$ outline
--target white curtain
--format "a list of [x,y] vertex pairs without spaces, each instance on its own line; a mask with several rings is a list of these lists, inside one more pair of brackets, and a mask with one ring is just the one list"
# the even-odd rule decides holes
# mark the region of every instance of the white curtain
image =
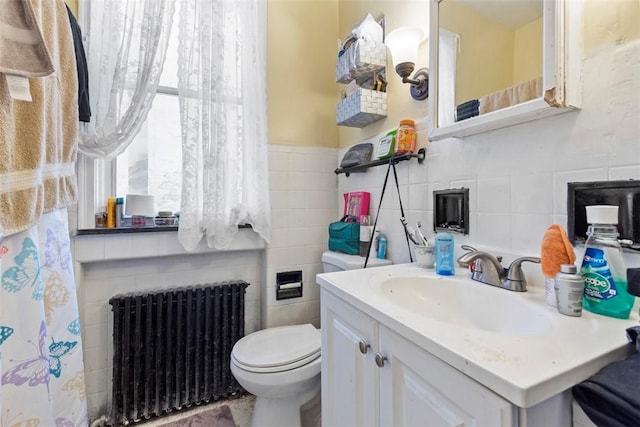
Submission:
[[268,242],[270,235],[270,209],[268,191],[268,156],[266,110],[266,2],[262,0],[181,0],[180,5],[179,92],[183,147],[183,187],[178,238],[186,250],[193,250],[204,237],[209,247],[224,249],[231,243],[241,223],[249,224]]
[[455,96],[456,68],[457,58],[457,54],[459,43],[459,35],[440,28],[439,43],[438,91],[438,126],[440,127],[449,125],[455,123],[455,113],[456,109]]
[[87,58],[89,74],[89,89],[92,113],[91,122],[81,124],[79,152],[95,158],[112,158],[123,152],[137,134],[151,107],[163,66],[174,10],[174,0],[101,0],[88,3],[90,20],[87,33]]

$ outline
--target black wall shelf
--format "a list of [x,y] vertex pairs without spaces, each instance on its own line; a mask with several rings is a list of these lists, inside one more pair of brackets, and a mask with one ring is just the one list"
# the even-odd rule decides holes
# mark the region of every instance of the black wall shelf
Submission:
[[423,164],[426,154],[426,148],[420,148],[416,154],[410,153],[399,154],[389,158],[375,160],[355,166],[334,169],[335,174],[340,174],[344,173],[348,178],[351,172],[365,172],[369,168],[392,163],[396,164],[400,162],[409,160],[413,158],[417,158],[419,164]]

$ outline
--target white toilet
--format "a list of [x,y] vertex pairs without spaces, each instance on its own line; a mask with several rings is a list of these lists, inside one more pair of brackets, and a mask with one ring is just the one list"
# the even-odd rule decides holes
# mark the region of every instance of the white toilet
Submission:
[[[252,420],[252,427],[263,426],[301,426],[300,409],[307,403],[319,397],[320,389],[320,354],[321,338],[320,331],[310,324],[302,325],[286,326],[264,329],[245,336],[236,343],[232,350],[230,367],[234,376],[242,387],[256,397]],[[324,272],[329,272],[362,268],[364,264],[364,258],[331,251],[322,254]],[[368,267],[392,264],[390,260],[382,260],[370,257]]]

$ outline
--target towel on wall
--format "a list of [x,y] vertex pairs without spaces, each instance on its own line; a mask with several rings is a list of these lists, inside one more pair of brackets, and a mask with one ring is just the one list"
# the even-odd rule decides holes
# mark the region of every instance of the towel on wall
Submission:
[[77,75],[73,41],[66,8],[63,0],[30,0],[52,61],[55,72],[49,76],[29,79],[32,102],[16,100],[9,95],[7,80],[5,74],[0,74],[0,161],[0,227],[6,236],[33,227],[43,213],[68,206],[76,202],[75,164],[77,155],[78,112],[77,93]]
[[54,70],[51,58],[44,41],[31,5],[28,0],[0,0],[0,73],[10,74],[28,77],[40,77],[50,75]]

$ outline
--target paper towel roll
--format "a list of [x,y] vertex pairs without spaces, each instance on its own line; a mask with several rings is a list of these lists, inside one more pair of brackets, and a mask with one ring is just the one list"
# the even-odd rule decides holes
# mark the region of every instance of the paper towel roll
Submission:
[[126,194],[125,215],[140,216],[155,216],[154,195],[138,195]]

